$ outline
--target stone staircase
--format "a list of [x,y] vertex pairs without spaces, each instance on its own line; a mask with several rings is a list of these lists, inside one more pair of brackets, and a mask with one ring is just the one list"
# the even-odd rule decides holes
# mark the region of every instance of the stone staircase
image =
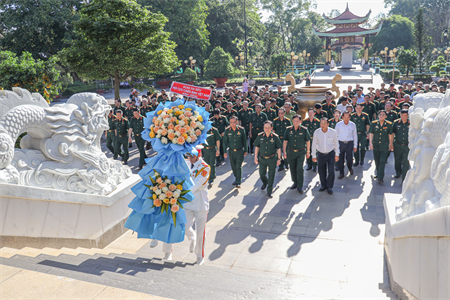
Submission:
[[80,254],[90,255],[101,254],[105,255],[114,254],[125,254],[123,253],[133,254],[149,241],[145,239],[138,239],[133,235],[132,231],[128,231],[103,249],[97,248],[87,248],[79,247],[74,249],[65,247],[59,248],[59,249],[47,247],[41,249],[28,247],[17,249],[9,247],[4,247],[0,248],[0,257],[6,258],[10,258],[15,255],[18,255],[32,257],[36,257],[42,254],[56,257],[62,254],[77,256]]

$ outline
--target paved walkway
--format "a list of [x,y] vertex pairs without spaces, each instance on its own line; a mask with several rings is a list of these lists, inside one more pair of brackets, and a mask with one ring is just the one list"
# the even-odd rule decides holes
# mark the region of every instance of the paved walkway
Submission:
[[[318,192],[318,174],[311,171],[305,171],[305,195],[289,189],[291,183],[289,171],[277,172],[274,196],[271,200],[260,189],[261,184],[252,155],[247,155],[244,164],[244,182],[240,190],[234,189],[229,162],[219,167],[216,183],[210,191],[211,203],[207,226],[206,261],[204,266],[195,265],[195,255],[189,253],[187,240],[174,246],[173,262],[164,262],[161,244],[151,250],[148,241],[138,240],[129,232],[115,242],[114,248],[126,248],[128,253],[90,254],[65,252],[57,256],[46,254],[28,256],[18,254],[1,258],[0,263],[1,273],[9,272],[7,266],[38,272],[32,274],[41,285],[57,288],[55,277],[51,275],[74,279],[66,282],[82,285],[80,281],[96,284],[84,289],[100,291],[104,286],[162,297],[181,299],[233,299],[237,298],[292,299],[350,299],[396,299],[390,291],[383,255],[384,225],[383,193],[401,193],[401,181],[393,178],[393,156],[389,157],[384,186],[373,181],[374,168],[371,151],[368,151],[364,167],[354,167],[355,173],[335,182],[334,195]],[[18,293],[29,299],[47,299],[42,289]],[[13,285],[2,279],[0,291],[12,299],[21,298],[12,294]],[[135,173],[138,162],[138,151],[132,147],[130,165]],[[65,298],[63,293],[58,299],[71,298],[69,291]],[[23,280],[24,287],[30,287],[30,281]],[[89,293],[86,299],[94,299],[94,293]]]

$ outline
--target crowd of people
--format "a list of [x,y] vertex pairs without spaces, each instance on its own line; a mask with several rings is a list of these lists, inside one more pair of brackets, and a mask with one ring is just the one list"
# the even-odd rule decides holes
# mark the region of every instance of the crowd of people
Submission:
[[[221,166],[228,158],[235,178],[233,185],[240,189],[242,182],[242,165],[245,157],[249,154],[254,156],[254,163],[258,165],[263,190],[267,189],[268,196],[272,197],[275,171],[289,170],[293,184],[291,188],[303,193],[303,179],[305,160],[305,170],[319,173],[321,185],[320,190],[332,194],[335,172],[339,172],[338,179],[345,177],[344,167],[353,176],[353,167],[364,166],[366,151],[372,150],[376,169],[374,176],[381,185],[384,181],[384,171],[390,152],[394,152],[395,167],[395,178],[404,179],[409,168],[408,151],[409,108],[413,105],[413,99],[418,94],[432,92],[445,92],[446,88],[433,83],[429,84],[415,82],[396,86],[393,82],[386,86],[383,82],[379,88],[370,87],[365,91],[361,85],[349,86],[337,100],[331,90],[325,93],[323,101],[308,109],[305,117],[297,114],[298,104],[294,100],[296,95],[284,92],[280,86],[275,90],[270,90],[268,85],[261,88],[255,86],[240,90],[235,86],[219,91],[212,86],[212,95],[209,101],[196,101],[197,105],[204,107],[211,115],[212,128],[208,133],[207,141],[201,152],[204,160],[211,168],[211,173],[208,181],[211,188],[216,176],[216,168]],[[127,165],[128,149],[132,144],[133,135],[140,153],[139,169],[145,164],[146,152],[151,147],[140,135],[143,129],[143,119],[148,111],[155,110],[158,104],[177,100],[177,94],[169,96],[164,89],[158,94],[150,94],[139,96],[138,90],[132,90],[130,97],[125,102],[125,107],[118,98],[108,117],[111,129],[105,133],[108,149],[114,153],[114,158],[122,157],[122,161]]]

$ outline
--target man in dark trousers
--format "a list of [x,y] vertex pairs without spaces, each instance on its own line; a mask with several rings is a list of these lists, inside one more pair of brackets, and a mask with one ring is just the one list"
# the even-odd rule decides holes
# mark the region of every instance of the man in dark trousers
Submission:
[[242,165],[244,158],[247,154],[247,139],[246,135],[245,130],[242,126],[237,125],[238,118],[235,116],[231,116],[229,122],[230,122],[230,126],[226,128],[223,138],[224,156],[227,159],[227,150],[229,150],[230,158],[230,163],[235,179],[233,185],[236,185],[236,188],[240,188],[242,181]]

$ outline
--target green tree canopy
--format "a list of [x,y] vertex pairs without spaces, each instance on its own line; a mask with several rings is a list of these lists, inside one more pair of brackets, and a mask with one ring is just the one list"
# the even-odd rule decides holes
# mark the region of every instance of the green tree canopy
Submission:
[[405,69],[406,67],[406,76],[410,75],[409,74],[410,69],[412,69],[417,65],[418,59],[416,51],[413,49],[406,49],[406,50],[402,47],[401,46],[398,52],[398,61],[399,65],[404,67]]
[[221,78],[230,77],[233,72],[233,60],[230,54],[225,52],[219,45],[211,53],[209,59],[205,61],[205,76],[211,78]]
[[277,77],[278,79],[282,76],[280,76],[285,70],[287,66],[287,54],[283,52],[281,53],[280,53],[272,55],[270,62],[270,72],[275,72],[277,73]]
[[75,29],[76,39],[70,42],[70,47],[63,50],[61,54],[65,60],[76,72],[88,78],[102,78],[111,77],[115,78],[115,97],[119,99],[119,82],[130,76],[138,77],[147,76],[151,73],[164,73],[172,70],[180,64],[174,52],[175,44],[169,40],[169,33],[164,31],[164,26],[167,20],[163,15],[149,11],[132,0],[95,0],[84,5],[80,14],[80,20],[75,23]]
[[382,50],[386,47],[390,49],[402,46],[406,49],[411,48],[414,43],[414,23],[407,18],[403,17],[399,15],[393,15],[383,21],[382,29],[380,31],[377,36],[373,37],[373,51],[378,52]]
[[70,39],[73,34],[73,23],[77,17],[76,13],[79,9],[82,1],[78,0],[2,0],[0,3],[0,34],[4,38],[0,38],[0,48],[20,54],[26,51],[31,53],[34,58],[38,58],[47,59],[51,56],[56,54],[65,46],[64,39]]
[[38,92],[50,103],[52,97],[58,94],[58,90],[62,87],[59,81],[60,72],[56,69],[56,58],[52,57],[46,61],[39,59],[34,59],[30,52],[23,52],[20,56],[10,51],[2,51],[0,54],[0,89],[6,89],[10,90],[14,87],[19,87],[24,88],[32,92]]

